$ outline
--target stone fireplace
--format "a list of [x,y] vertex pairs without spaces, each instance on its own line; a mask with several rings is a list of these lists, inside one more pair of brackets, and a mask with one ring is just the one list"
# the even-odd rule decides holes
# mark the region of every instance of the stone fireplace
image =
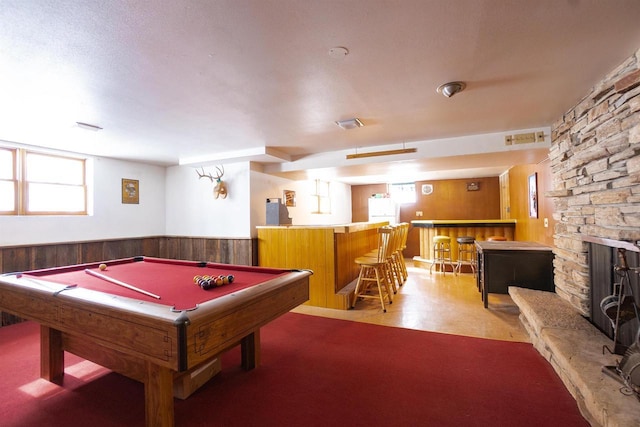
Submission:
[[589,237],[631,242],[640,241],[640,49],[593,87],[591,92],[552,126],[552,143],[549,156],[554,188],[545,195],[554,199],[556,225],[554,237],[555,255],[554,267],[556,292],[585,317],[589,317],[592,300],[590,292],[590,273],[588,265],[588,244],[584,238]]
[[[536,349],[549,361],[574,397],[586,418],[594,426],[617,426],[640,425],[640,404],[634,396],[622,394],[620,383],[601,372],[603,367],[616,365],[621,356],[603,351],[605,347],[613,348],[612,331],[609,319],[599,319],[602,296],[612,292],[612,284],[617,280],[613,272],[618,246],[624,246],[634,255],[628,258],[632,266],[639,263],[636,243],[640,242],[640,49],[592,88],[590,93],[552,125],[552,142],[549,155],[553,189],[544,194],[554,201],[554,279],[556,294],[514,287],[508,291],[520,310],[520,317]],[[634,334],[629,330],[625,340]]]

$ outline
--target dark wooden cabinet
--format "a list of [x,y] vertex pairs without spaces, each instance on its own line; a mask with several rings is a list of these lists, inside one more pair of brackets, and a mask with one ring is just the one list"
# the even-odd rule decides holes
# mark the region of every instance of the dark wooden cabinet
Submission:
[[478,288],[481,293],[485,308],[488,308],[488,293],[495,293],[508,294],[508,286],[514,286],[551,292],[555,290],[553,275],[553,253],[550,247],[533,242],[501,241],[476,241],[478,269],[477,282]]

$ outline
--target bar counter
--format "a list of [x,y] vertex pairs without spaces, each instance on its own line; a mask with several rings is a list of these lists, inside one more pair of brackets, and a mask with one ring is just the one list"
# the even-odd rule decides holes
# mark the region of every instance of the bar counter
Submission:
[[482,241],[491,236],[502,236],[509,240],[514,240],[516,220],[490,219],[480,219],[478,220],[415,220],[411,221],[412,225],[420,230],[420,255],[414,258],[414,265],[419,267],[428,268],[431,266],[432,249],[433,245],[432,240],[435,235],[449,236],[451,239],[451,255],[453,263],[457,262],[458,244],[456,238],[462,236],[471,236],[478,241]]
[[298,225],[258,226],[258,260],[260,266],[297,269],[311,269],[314,274],[309,278],[310,298],[307,304],[315,306],[340,309],[349,309],[349,292],[344,288],[359,276],[359,268],[354,260],[377,247],[378,228],[388,224],[388,222],[363,222],[337,225],[314,225],[304,226]]

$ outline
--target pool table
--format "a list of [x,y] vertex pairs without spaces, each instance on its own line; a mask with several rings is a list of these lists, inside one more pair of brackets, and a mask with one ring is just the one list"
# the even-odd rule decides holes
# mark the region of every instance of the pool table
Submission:
[[[148,426],[170,426],[174,424],[174,381],[179,377],[202,370],[223,352],[237,345],[241,345],[241,365],[248,370],[259,364],[260,348],[259,328],[309,299],[309,277],[313,272],[142,257],[131,258],[1,275],[0,280],[0,310],[41,323],[41,376],[49,381],[60,382],[64,374],[64,351],[71,352],[145,384],[145,419]],[[195,284],[193,278],[197,275],[233,275],[233,282],[205,290]],[[106,264],[106,269],[100,270],[100,264]]]

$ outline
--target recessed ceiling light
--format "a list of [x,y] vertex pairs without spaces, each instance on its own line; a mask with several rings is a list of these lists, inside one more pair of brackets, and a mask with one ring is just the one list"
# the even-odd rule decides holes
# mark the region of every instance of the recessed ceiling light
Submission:
[[76,122],[76,125],[80,128],[87,130],[96,131],[102,130],[102,128],[96,125],[80,122]]
[[338,126],[345,130],[357,128],[364,126],[364,124],[357,118],[351,118],[353,119],[348,119],[334,122],[338,125]]

